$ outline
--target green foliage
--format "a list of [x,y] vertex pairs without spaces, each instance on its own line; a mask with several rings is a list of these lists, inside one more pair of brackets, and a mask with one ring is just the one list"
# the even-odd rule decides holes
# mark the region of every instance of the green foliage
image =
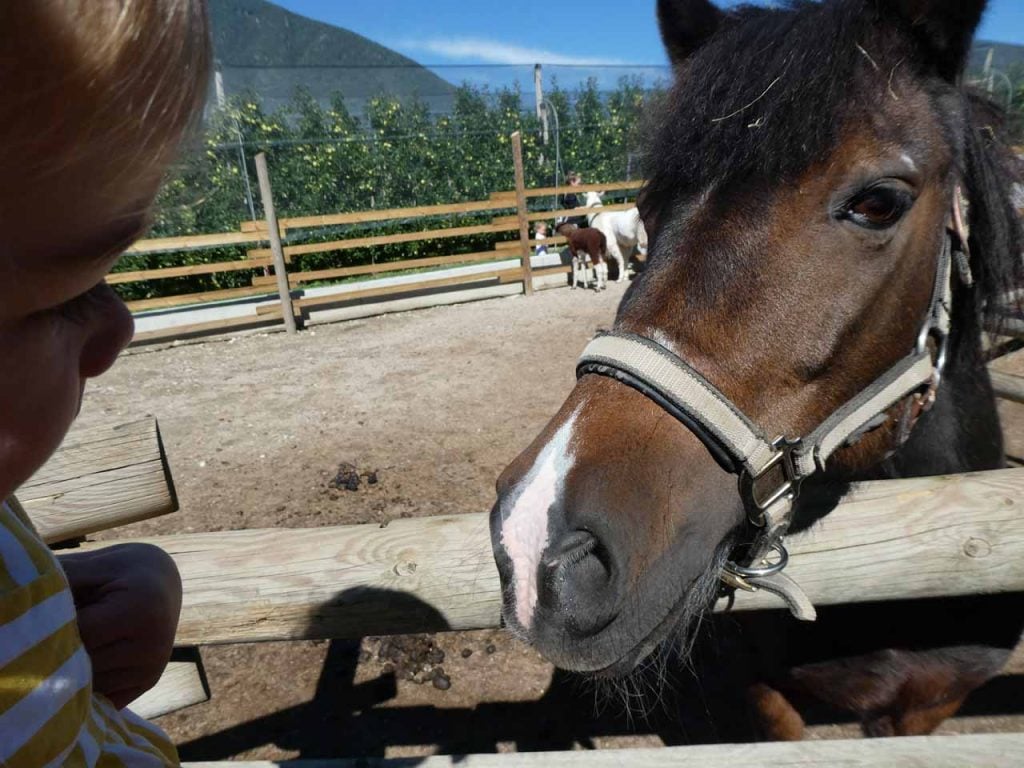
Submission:
[[[528,186],[550,186],[555,180],[555,129],[547,146],[543,146],[540,122],[518,90],[489,91],[466,85],[457,89],[451,114],[433,116],[424,102],[380,96],[368,101],[363,119],[350,114],[340,93],[325,108],[306,89],[298,88],[287,107],[267,115],[255,94],[237,95],[209,118],[203,138],[184,157],[164,185],[157,199],[152,238],[239,230],[240,222],[262,214],[253,158],[258,152],[266,152],[278,216],[289,217],[486,199],[494,191],[514,188],[510,134],[521,130]],[[588,181],[625,179],[645,103],[651,96],[637,81],[623,80],[616,92],[603,99],[591,81],[572,94],[556,86],[547,96],[559,116],[562,171],[577,170]],[[319,269],[491,249],[495,238],[481,236],[311,255],[300,259],[301,269]],[[251,273],[219,274],[119,285],[123,297],[135,299],[247,285]],[[485,223],[493,214],[345,227],[294,234],[305,242]],[[149,269],[245,258],[245,247],[166,254],[129,256],[122,260],[117,271]]]

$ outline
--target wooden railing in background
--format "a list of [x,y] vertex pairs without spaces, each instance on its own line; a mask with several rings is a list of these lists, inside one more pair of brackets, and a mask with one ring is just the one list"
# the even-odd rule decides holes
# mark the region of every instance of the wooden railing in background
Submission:
[[[276,271],[269,273],[274,263],[272,248],[266,247],[271,235],[268,221],[242,221],[239,232],[144,240],[127,249],[129,254],[176,252],[244,245],[251,246],[246,259],[116,273],[107,281],[116,284],[235,272],[254,272],[249,285],[127,302],[129,309],[135,313],[265,296],[268,301],[257,308],[255,315],[173,327],[161,332],[150,331],[136,335],[137,342],[257,324],[335,303],[487,281],[496,284],[522,282],[527,293],[532,286],[529,256],[540,241],[530,238],[529,223],[581,213],[579,209],[527,210],[527,200],[573,192],[593,191],[622,192],[639,189],[643,181],[628,181],[527,189],[520,173],[517,177],[517,189],[493,192],[487,200],[280,218],[276,227],[282,239],[288,234],[291,242],[283,245],[287,290],[281,282],[275,302]],[[483,235],[495,238],[492,249],[354,266],[303,271],[292,267],[295,257],[390,245],[444,240]],[[503,267],[477,273],[424,279],[413,284],[376,286],[324,296],[291,298],[291,292],[308,283],[415,270],[505,261],[519,257],[519,267]],[[411,232],[338,238],[324,242],[295,242],[316,237],[324,228],[456,215],[477,215],[488,212],[496,214],[488,223],[453,227],[435,226]],[[537,277],[569,271],[567,265],[536,271]],[[605,205],[604,211],[627,210],[633,203]],[[542,241],[549,246],[564,244],[564,238],[554,237]],[[514,232],[520,236],[514,240],[501,237]]]

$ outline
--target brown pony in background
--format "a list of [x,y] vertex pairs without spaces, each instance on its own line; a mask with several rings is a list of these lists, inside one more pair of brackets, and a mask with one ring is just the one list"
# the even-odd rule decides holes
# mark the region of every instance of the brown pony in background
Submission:
[[573,289],[577,286],[578,274],[582,272],[584,287],[588,287],[587,272],[586,272],[588,261],[593,264],[597,291],[607,287],[608,272],[607,265],[607,239],[604,233],[594,227],[583,227],[568,231],[566,235],[567,245],[572,259],[573,279]]

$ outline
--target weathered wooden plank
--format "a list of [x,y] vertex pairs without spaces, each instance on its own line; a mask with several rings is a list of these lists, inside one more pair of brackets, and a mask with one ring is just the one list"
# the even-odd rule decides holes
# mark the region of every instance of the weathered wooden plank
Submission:
[[190,648],[175,649],[175,656],[168,665],[156,686],[131,703],[129,707],[134,713],[145,719],[151,719],[210,700],[210,692],[198,649]]
[[[390,209],[372,210],[300,217],[281,218],[278,223],[282,230],[386,221],[397,219],[471,213],[514,207],[514,202],[508,203],[502,201],[488,200]],[[248,221],[242,223],[240,228],[242,232],[267,232],[266,221]]]
[[[638,180],[632,181],[583,184],[576,186],[564,186],[526,189],[526,197],[531,198],[571,193],[585,193],[590,191],[607,192],[640,189],[646,181]],[[515,198],[515,190],[504,190],[490,194],[492,200],[504,202]]]
[[254,286],[171,296],[127,302],[128,309],[133,312],[139,312],[156,309],[170,308],[179,306],[244,298],[273,293],[269,288]]
[[106,280],[108,284],[120,284],[176,277],[200,275],[237,271],[250,271],[271,264],[269,259],[247,259],[235,261],[216,262],[178,267],[159,268],[146,270],[113,273],[107,276]]
[[132,422],[110,426],[72,429],[59,450],[17,493],[18,498],[45,541],[50,543],[74,538],[172,512],[177,509],[177,501],[156,420],[148,417]]
[[1022,377],[998,371],[990,370],[990,375],[994,391],[998,397],[1014,401],[1020,403],[1024,403],[1024,377]]
[[[474,263],[507,258],[509,255],[491,251],[414,259],[359,266],[327,269],[305,272],[294,272],[289,274],[289,280],[292,286],[314,281],[371,274],[377,274],[410,269],[453,264]],[[255,278],[252,285],[273,285],[276,278],[272,276]]]
[[[177,642],[187,645],[309,638],[340,638],[393,633],[491,628],[499,626],[501,596],[492,554],[486,513],[394,521],[385,528],[373,525],[297,530],[256,530],[163,537],[151,540],[174,556],[183,577],[185,595]],[[1004,470],[954,476],[860,484],[812,533],[790,538],[791,563],[788,570],[817,605],[1007,591],[1024,591],[1024,470]],[[778,608],[778,601],[766,593],[739,593],[735,609]]]
[[[308,308],[342,303],[353,300],[393,295],[431,289],[451,287],[458,285],[498,280],[511,276],[515,279],[521,279],[522,271],[518,268],[475,273],[385,286],[376,287],[302,299],[293,302],[296,311]],[[257,308],[260,315],[278,308],[278,305]]]
[[[569,274],[572,270],[571,266],[567,265],[562,266],[533,270],[531,271],[531,279],[536,279],[561,274]],[[518,270],[500,278],[500,282],[505,283],[517,282],[524,279],[522,275]]]
[[[561,245],[567,242],[566,238],[559,236],[555,236],[546,238],[542,240],[538,239],[532,239],[528,241],[531,247],[543,244],[547,246]],[[498,241],[495,245],[496,251],[517,250],[520,246],[520,242],[516,240],[514,241]]]
[[973,734],[968,735],[790,742],[775,742],[640,749],[484,754],[419,758],[362,758],[343,760],[302,760],[275,762],[258,761],[185,763],[183,768],[413,768],[594,768],[736,768],[740,766],[770,766],[774,768],[879,768],[1017,768],[1024,763],[1024,734]]
[[[525,217],[529,221],[546,220],[572,216],[595,215],[599,213],[617,212],[629,210],[635,207],[635,203],[626,203],[622,204],[612,204],[598,208],[581,207],[548,211],[531,212]],[[492,219],[492,224],[503,225],[518,222],[518,216],[505,216]]]
[[280,320],[282,316],[280,304],[269,306],[265,313],[260,315],[252,315],[181,325],[171,326],[161,329],[143,332],[138,332],[133,336],[132,345],[139,345],[179,339],[194,335],[224,333],[257,327],[261,325],[266,325],[276,320]]
[[1016,338],[1024,338],[1024,320],[1012,317],[1006,317],[996,321],[990,321],[986,322],[986,330],[991,333],[995,333]]
[[148,253],[199,249],[232,245],[249,244],[262,242],[266,240],[265,236],[259,233],[228,232],[190,236],[146,239],[138,241],[127,249],[125,253]]
[[[505,232],[518,228],[517,224],[498,225],[494,224],[479,225],[403,233],[388,235],[344,239],[321,243],[312,243],[285,247],[284,252],[288,258],[303,255],[339,251],[382,245],[424,241]],[[269,249],[256,249],[249,252],[249,256],[256,258],[264,258],[271,254]]]

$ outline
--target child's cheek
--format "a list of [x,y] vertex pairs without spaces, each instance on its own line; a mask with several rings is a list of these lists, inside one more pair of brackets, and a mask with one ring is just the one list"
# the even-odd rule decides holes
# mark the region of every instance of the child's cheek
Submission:
[[36,319],[31,326],[22,325],[20,329],[0,330],[0,464],[0,498],[6,498],[42,466],[62,441],[79,408],[82,382],[78,372],[78,350],[74,335],[62,333],[57,328]]

